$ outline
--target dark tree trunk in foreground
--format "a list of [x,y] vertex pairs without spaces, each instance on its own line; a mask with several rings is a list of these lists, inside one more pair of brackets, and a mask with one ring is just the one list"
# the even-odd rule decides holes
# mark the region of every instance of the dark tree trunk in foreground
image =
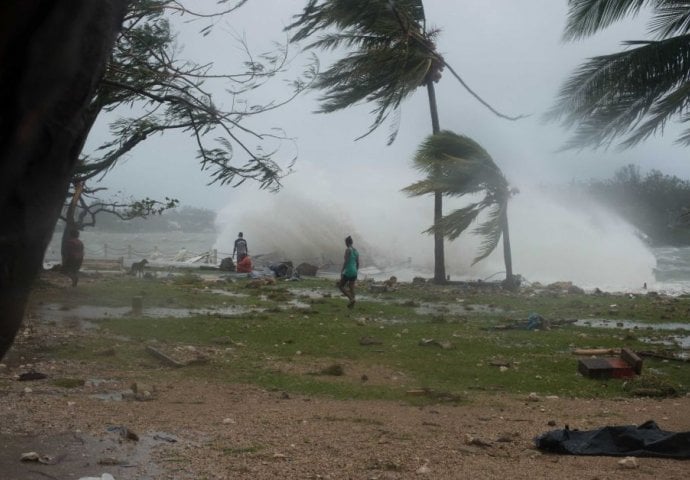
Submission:
[[[444,234],[440,231],[434,231],[434,283],[441,284],[446,282],[444,246]],[[432,123],[432,133],[436,134],[440,132],[440,126],[434,84],[432,80],[428,80],[427,85],[428,96]],[[443,193],[437,190],[434,194],[434,225],[438,225],[442,219],[443,213]]]
[[74,165],[83,144],[83,111],[88,107],[122,21],[127,0],[7,0],[0,3],[0,360],[10,347],[21,324],[30,288],[42,265],[43,256],[63,204]]

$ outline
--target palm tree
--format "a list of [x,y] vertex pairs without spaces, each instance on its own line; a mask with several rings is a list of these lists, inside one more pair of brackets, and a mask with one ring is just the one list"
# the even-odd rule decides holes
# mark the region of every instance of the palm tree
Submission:
[[476,142],[468,137],[459,135],[449,131],[443,131],[435,135],[428,136],[419,148],[414,158],[414,167],[426,174],[426,178],[403,189],[409,196],[419,196],[440,191],[445,195],[457,197],[483,193],[483,198],[444,216],[427,231],[441,234],[450,240],[454,240],[474,222],[483,211],[487,211],[487,218],[477,226],[474,232],[483,237],[479,253],[473,261],[473,265],[484,259],[493,252],[502,237],[506,272],[505,284],[509,289],[517,286],[513,275],[507,211],[509,199],[516,190],[511,190],[504,175],[488,153]]
[[[324,34],[305,48],[325,49],[348,48],[351,52],[320,74],[313,87],[324,90],[319,111],[327,114],[362,102],[375,102],[374,121],[361,138],[373,132],[393,113],[397,113],[402,101],[419,87],[426,87],[428,96],[433,134],[440,131],[439,120],[434,85],[441,77],[441,72],[445,66],[469,92],[495,114],[508,119],[517,119],[499,113],[473,92],[437,51],[435,41],[438,31],[427,29],[422,0],[309,0],[303,11],[286,30],[296,30],[290,41],[301,41],[319,32]],[[443,236],[435,232],[435,257],[434,280],[438,283],[445,282],[445,268]],[[440,221],[442,214],[442,194],[437,191],[434,195],[434,222]],[[398,129],[398,123],[394,121],[387,144],[394,142]]]
[[[547,116],[575,129],[575,133],[565,148],[580,148],[584,145],[607,146],[617,137],[625,137],[619,146],[626,148],[631,147],[663,129],[667,122],[673,118],[686,122],[689,118],[690,89],[687,84],[690,71],[690,6],[687,1],[658,0],[570,0],[567,26],[564,36],[566,40],[576,40],[594,34],[626,16],[635,16],[646,5],[653,11],[648,30],[653,40],[627,41],[629,48],[617,53],[592,58],[580,66],[562,86],[556,105]],[[690,146],[690,127],[677,138],[678,143]]]

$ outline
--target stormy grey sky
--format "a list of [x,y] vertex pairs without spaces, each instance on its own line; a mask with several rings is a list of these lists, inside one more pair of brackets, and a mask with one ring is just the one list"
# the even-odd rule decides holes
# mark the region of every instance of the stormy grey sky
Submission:
[[[617,51],[624,40],[645,38],[645,17],[620,23],[594,37],[573,44],[561,41],[567,10],[567,0],[425,0],[428,24],[441,30],[437,48],[476,92],[500,111],[511,115],[526,114],[530,117],[514,122],[498,118],[477,102],[447,73],[436,87],[441,127],[472,137],[488,151],[520,193],[511,202],[510,215],[514,270],[530,280],[551,281],[567,279],[582,285],[636,287],[653,280],[654,257],[631,227],[600,207],[583,201],[563,203],[538,191],[537,186],[607,176],[631,162],[646,171],[652,168],[690,179],[690,167],[685,150],[673,144],[677,127],[669,126],[665,137],[657,136],[631,150],[557,152],[569,135],[557,125],[542,123],[542,114],[553,105],[560,85],[575,68],[588,57]],[[250,182],[239,188],[208,186],[209,176],[200,170],[193,142],[182,134],[151,138],[137,148],[106,177],[104,185],[130,196],[178,197],[182,204],[218,210],[219,233],[214,246],[224,252],[241,229],[249,239],[254,253],[284,251],[287,258],[339,259],[342,239],[350,233],[365,250],[367,262],[393,265],[410,259],[416,271],[429,271],[433,262],[432,240],[422,232],[430,226],[434,206],[428,198],[407,198],[399,190],[420,178],[410,165],[415,149],[431,131],[426,92],[422,88],[402,105],[398,139],[387,147],[388,125],[363,140],[354,141],[373,121],[367,104],[327,115],[316,113],[318,92],[311,92],[282,108],[254,120],[253,128],[283,127],[296,144],[285,144],[284,157],[299,156],[296,165],[278,195],[259,190]],[[273,41],[286,41],[283,28],[304,5],[305,0],[251,0],[242,9],[216,25],[213,34],[203,38],[196,33],[205,23],[180,24],[183,30],[178,39],[182,55],[201,63],[212,61],[223,71],[238,71],[237,63],[244,60],[232,36],[244,36],[252,52],[265,51]],[[446,244],[446,264],[452,277],[489,278],[504,269],[500,251],[471,268],[479,240],[465,236]],[[288,91],[280,83],[254,91],[256,95],[279,99]],[[450,198],[443,204],[446,214],[463,203]],[[89,143],[101,140],[106,126],[100,123]],[[303,64],[297,47],[292,48],[296,70]],[[335,57],[320,54],[324,69]],[[218,104],[229,101],[217,96]]]
[[[531,114],[528,118],[513,123],[496,117],[474,99],[447,72],[437,87],[441,127],[468,135],[485,147],[516,186],[607,176],[621,166],[633,162],[644,170],[655,167],[666,173],[690,177],[690,167],[684,149],[674,145],[673,127],[669,128],[665,137],[655,137],[634,149],[621,152],[585,149],[579,152],[556,153],[568,134],[557,125],[544,125],[540,117],[553,103],[559,87],[570,72],[587,57],[617,50],[623,40],[644,38],[644,18],[623,22],[590,39],[569,44],[561,41],[567,10],[567,0],[467,0],[460,2],[445,0],[425,0],[428,24],[441,30],[437,48],[476,92],[498,109],[507,114]],[[285,108],[260,118],[260,122],[284,128],[288,136],[295,138],[298,157],[293,174],[285,180],[286,191],[308,189],[320,195],[344,185],[363,184],[397,191],[417,178],[409,163],[416,147],[431,130],[425,89],[421,89],[401,106],[400,135],[393,146],[386,147],[387,125],[366,139],[355,142],[354,138],[365,131],[372,119],[367,105],[327,115],[311,113],[316,109],[318,92],[307,93]],[[103,182],[114,191],[120,190],[129,195],[164,195],[179,198],[182,204],[219,209],[248,195],[256,196],[256,187],[249,183],[237,190],[227,187],[207,186],[209,177],[199,169],[193,143],[184,135],[171,134],[151,139],[134,150]],[[232,70],[242,55],[231,35],[245,35],[250,48],[257,52],[269,48],[270,42],[286,40],[282,29],[305,4],[304,0],[250,0],[246,6],[216,25],[212,36],[203,39],[196,33],[205,23],[183,24],[178,40],[182,56],[216,63],[220,69]],[[278,84],[257,90],[257,96],[279,97],[287,92]],[[329,55],[320,54],[324,69],[329,63]],[[294,146],[285,145],[285,156],[294,154]],[[304,62],[298,57],[293,61],[296,69]],[[101,137],[96,131],[91,143]],[[299,53],[295,45],[292,55]]]

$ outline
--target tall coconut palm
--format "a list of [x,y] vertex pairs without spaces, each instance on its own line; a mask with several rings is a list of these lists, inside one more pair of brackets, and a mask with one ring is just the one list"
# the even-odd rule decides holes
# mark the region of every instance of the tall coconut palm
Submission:
[[[318,77],[313,87],[324,91],[319,112],[329,113],[363,102],[375,102],[374,120],[369,128],[360,138],[369,134],[385,122],[391,113],[397,113],[402,101],[419,87],[427,87],[433,133],[439,133],[440,127],[434,85],[441,77],[441,71],[445,66],[472,95],[496,114],[505,118],[514,119],[519,117],[508,117],[499,113],[472,91],[436,50],[435,38],[439,32],[427,29],[422,0],[309,0],[303,11],[287,29],[295,31],[291,41],[304,40],[318,33],[323,34],[305,48],[327,49],[346,48],[351,52],[331,66]],[[443,236],[435,233],[435,259],[434,280],[438,283],[445,282],[445,268]],[[434,196],[434,222],[440,221],[442,215],[442,194],[438,191]],[[398,129],[398,122],[394,120],[388,144],[394,142]]]
[[511,288],[515,285],[515,278],[513,274],[507,212],[509,199],[513,193],[504,175],[488,153],[476,142],[470,138],[447,131],[429,136],[419,148],[414,158],[414,167],[428,176],[402,190],[411,196],[418,196],[434,193],[439,191],[448,196],[461,197],[467,195],[483,194],[483,198],[444,216],[427,231],[439,233],[451,240],[455,239],[469,228],[478,218],[481,212],[486,211],[487,218],[475,228],[474,232],[483,238],[479,253],[472,263],[475,264],[485,258],[493,252],[502,237],[506,272],[505,285]]
[[[582,64],[562,86],[556,106],[548,113],[548,118],[559,120],[566,126],[574,128],[575,134],[565,147],[580,148],[585,145],[608,146],[618,137],[624,137],[620,147],[631,147],[662,130],[668,121],[675,118],[682,122],[690,121],[690,86],[690,4],[686,1],[662,0],[570,0],[567,26],[564,36],[566,40],[575,40],[592,35],[627,16],[635,16],[644,7],[651,7],[652,17],[647,27],[652,40],[626,41],[629,48],[617,53],[595,57]],[[677,138],[680,144],[690,145],[690,127]]]

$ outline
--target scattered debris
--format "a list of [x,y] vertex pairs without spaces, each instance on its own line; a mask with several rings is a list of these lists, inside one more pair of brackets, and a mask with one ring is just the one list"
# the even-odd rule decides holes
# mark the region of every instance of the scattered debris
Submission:
[[155,357],[162,361],[166,364],[173,367],[179,368],[185,366],[185,364],[178,361],[169,356],[157,349],[151,346],[147,346],[145,350]]
[[113,426],[106,428],[110,432],[114,432],[119,433],[121,439],[125,440],[138,441],[140,437],[136,433],[124,426]]
[[303,276],[316,276],[318,271],[318,267],[309,263],[303,262],[296,267],[296,271],[298,275]]
[[[174,358],[170,355],[150,345],[146,347],[146,351],[169,366],[177,368],[188,366],[204,364],[208,363],[209,360],[207,356],[202,353],[197,351],[194,347],[186,347],[187,352],[183,351],[182,353],[186,360],[182,360]],[[190,351],[193,355],[193,358],[189,358]],[[240,344],[238,343],[234,345],[240,346]]]
[[137,382],[134,382],[130,387],[134,395],[134,399],[140,401],[149,401],[154,399],[156,395],[156,390],[155,386],[153,386]]
[[20,461],[25,462],[35,462],[47,465],[52,465],[56,463],[56,460],[52,457],[47,455],[43,455],[33,451],[31,452],[23,453],[20,458]]
[[372,337],[368,336],[364,336],[359,339],[359,344],[363,346],[378,345],[382,345],[383,343],[382,341]]
[[541,401],[541,399],[539,395],[535,392],[530,392],[530,393],[527,398],[527,400],[533,402],[537,402]]
[[30,372],[26,372],[19,375],[18,380],[19,381],[29,381],[45,379],[47,378],[47,375],[33,370],[28,371]]
[[604,455],[624,457],[656,457],[682,459],[690,459],[690,432],[672,432],[661,430],[655,422],[650,420],[640,425],[610,426],[588,431],[570,430],[567,425],[564,430],[553,430],[543,434],[535,439],[535,444],[538,449],[555,453],[581,455]]
[[368,287],[369,292],[376,293],[380,293],[384,292],[393,291],[397,289],[398,280],[396,276],[391,276],[390,278],[382,282],[378,283],[371,283]]
[[422,338],[418,343],[419,346],[432,346],[439,347],[443,349],[452,349],[453,347],[452,343],[446,340],[440,341],[433,339],[426,339]]
[[262,278],[255,279],[248,282],[245,286],[245,288],[260,288],[264,286],[271,285],[275,285],[276,281],[274,277],[260,277]]
[[636,351],[637,355],[641,357],[647,357],[656,358],[664,360],[670,360],[688,363],[690,361],[690,357],[683,357],[672,354],[674,353],[669,353],[650,351]]
[[621,468],[628,469],[635,469],[639,468],[638,460],[634,457],[625,457],[625,458],[619,461],[618,460],[618,464]]
[[492,446],[491,442],[489,442],[477,437],[475,437],[469,434],[465,434],[465,443],[466,445],[470,445],[482,447],[488,447]]
[[428,466],[428,462],[426,462],[416,470],[416,474],[421,475],[427,475],[431,473],[431,469]]
[[642,361],[638,355],[632,350],[624,347],[620,352],[620,357],[614,357],[595,358],[580,359],[578,362],[578,371],[584,376],[590,378],[626,378],[635,376],[635,374],[640,374],[642,369]]
[[111,474],[107,473],[103,473],[101,476],[97,477],[82,477],[78,480],[115,480],[115,479]]
[[178,440],[172,436],[158,433],[159,434],[154,434],[152,438],[155,440],[159,441],[163,441],[169,443],[176,443]]
[[343,366],[339,364],[333,364],[323,369],[318,373],[322,375],[338,376],[342,376],[345,374]]
[[408,395],[421,396],[425,396],[436,400],[440,402],[457,403],[464,399],[459,395],[448,392],[438,391],[428,388],[422,388],[420,389],[413,389],[405,391]]

